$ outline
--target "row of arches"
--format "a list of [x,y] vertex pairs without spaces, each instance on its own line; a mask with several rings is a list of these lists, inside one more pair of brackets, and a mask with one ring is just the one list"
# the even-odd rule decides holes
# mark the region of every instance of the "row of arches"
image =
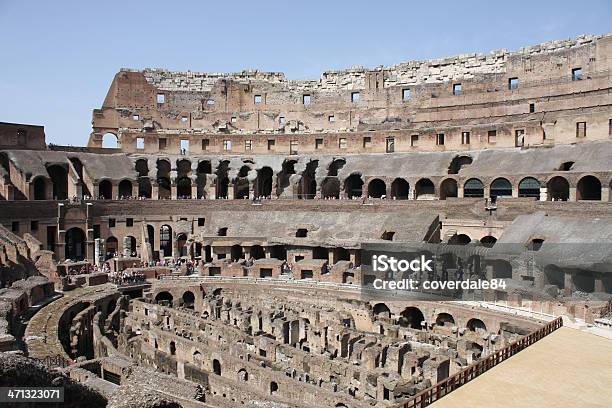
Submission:
[[[396,323],[401,327],[415,329],[419,330],[424,329],[427,323],[423,313],[418,307],[411,306],[406,308],[397,316]],[[456,326],[455,318],[449,313],[445,312],[437,313],[435,320],[435,326],[446,327]],[[388,319],[392,319],[396,317],[391,312],[390,308],[385,303],[378,303],[373,306],[373,314],[378,317],[383,317]],[[472,318],[467,321],[466,326],[467,329],[473,332],[486,332],[487,328],[485,324],[481,319],[476,318]]]

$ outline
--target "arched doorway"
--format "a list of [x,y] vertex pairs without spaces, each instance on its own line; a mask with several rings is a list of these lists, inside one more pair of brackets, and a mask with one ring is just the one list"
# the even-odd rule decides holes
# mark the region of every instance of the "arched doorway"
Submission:
[[127,198],[132,196],[132,185],[131,181],[127,180],[122,180],[119,184],[118,188],[120,197]]
[[108,180],[102,180],[99,184],[98,193],[99,191],[99,199],[113,199],[113,190],[112,183]]
[[185,293],[184,291],[182,298],[184,307],[190,309],[194,309],[195,297],[194,293],[190,291],[186,291]]
[[52,165],[47,168],[47,171],[51,179],[53,188],[53,198],[59,200],[63,200],[67,199],[68,193],[68,175],[67,170],[63,166],[57,165]]
[[568,180],[561,176],[556,176],[547,181],[547,193],[549,201],[567,201],[569,198],[569,184]]
[[143,177],[138,179],[138,196],[142,198],[152,198],[152,187],[150,179],[147,177]]
[[177,180],[177,198],[182,199],[190,199],[191,197],[191,180],[189,177],[185,176]]
[[345,180],[344,187],[346,194],[349,198],[355,198],[362,197],[363,191],[362,193],[364,183],[359,174],[352,174]]
[[484,198],[484,185],[479,179],[473,178],[466,181],[464,185],[464,197],[479,198]]
[[79,228],[75,227],[68,230],[65,235],[65,258],[70,260],[79,261],[83,260],[86,255],[85,245],[86,241],[86,237],[84,231]]
[[262,169],[258,170],[257,175],[255,197],[271,197],[272,192],[273,178],[273,170],[269,167],[263,167]]
[[186,234],[182,233],[177,236],[177,250],[180,257],[184,257],[188,255],[187,238]]
[[526,177],[520,181],[518,193],[519,197],[523,197],[540,198],[540,182],[536,179],[532,177]]
[[248,179],[248,175],[251,170],[250,166],[243,165],[240,169],[234,183],[234,197],[237,199],[242,199],[249,198],[250,188],[250,184]]
[[44,177],[37,177],[34,181],[33,185],[34,191],[34,200],[46,200],[47,198],[47,183]]
[[435,199],[435,186],[431,180],[427,178],[423,178],[418,181],[415,186],[415,197],[418,201],[418,199]]
[[203,198],[207,198],[206,188],[207,180],[207,175],[212,173],[212,169],[211,162],[207,160],[202,160],[204,161],[199,162],[196,172],[197,197],[198,199]]
[[321,194],[323,198],[334,198],[338,199],[340,195],[340,183],[337,177],[326,177],[321,184]]
[[166,160],[161,160],[161,159],[157,161],[157,175],[158,195],[158,199],[167,199],[171,197],[171,188],[170,175],[171,167],[170,163]]
[[128,255],[133,257],[137,256],[137,242],[135,237],[131,236],[126,236],[124,243],[126,246],[126,248],[124,248],[128,254]]
[[486,332],[486,327],[485,323],[481,320],[476,318],[473,318],[468,321],[466,326],[470,331],[475,332]]
[[398,323],[401,327],[416,329],[423,329],[422,323],[424,322],[424,316],[420,309],[416,307],[408,307],[402,311],[399,318]]
[[155,297],[155,302],[159,304],[159,303],[166,302],[170,304],[171,305],[173,301],[173,296],[167,291],[163,291],[158,293]]
[[436,319],[436,326],[446,326],[450,327],[455,325],[455,321],[452,315],[448,313],[439,313]]
[[458,195],[458,188],[456,180],[452,179],[446,179],[441,183],[440,190],[440,200],[445,200],[449,197],[457,197]]
[[409,192],[410,188],[409,184],[405,179],[401,178],[397,178],[392,182],[391,189],[391,194],[392,198],[399,200],[405,200],[409,198]]
[[107,238],[105,245],[106,255],[105,260],[109,259],[117,255],[118,253],[118,241],[116,237],[111,236]]
[[382,196],[386,195],[386,186],[385,182],[380,179],[372,179],[368,185],[368,196],[374,198],[382,198]]
[[504,178],[497,178],[491,183],[490,192],[490,198],[495,199],[499,197],[512,197],[512,187],[511,182]]
[[489,235],[490,236],[486,236],[480,239],[480,242],[482,246],[490,248],[494,246],[497,240],[498,239],[494,237]]
[[162,225],[160,228],[160,250],[163,257],[168,257],[172,256],[172,228],[168,225]]
[[388,306],[383,303],[378,303],[373,307],[373,311],[374,315],[379,316],[377,317],[391,318],[391,312]]
[[448,242],[448,244],[453,245],[466,245],[470,243],[471,239],[468,235],[464,234],[456,234],[450,238]]
[[578,182],[576,193],[576,200],[601,200],[601,182],[597,177],[590,175],[582,177]]

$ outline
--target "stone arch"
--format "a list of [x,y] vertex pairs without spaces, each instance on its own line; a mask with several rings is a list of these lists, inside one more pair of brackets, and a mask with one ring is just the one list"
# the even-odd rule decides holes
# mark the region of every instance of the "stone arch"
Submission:
[[512,185],[510,181],[505,178],[500,178],[494,179],[490,186],[490,198],[495,199],[498,197],[512,197]]
[[106,259],[110,259],[111,258],[116,254],[118,253],[118,240],[117,238],[113,236],[109,236],[106,240],[105,244],[106,258]]
[[419,308],[415,307],[407,307],[401,312],[398,320],[398,324],[402,327],[408,327],[414,329],[422,329],[422,324],[425,320],[422,312]]
[[152,187],[150,179],[147,177],[142,177],[138,179],[138,196],[144,198],[152,198]]
[[160,227],[160,252],[163,257],[168,257],[172,256],[172,227],[165,224]]
[[105,148],[113,148],[115,149],[120,147],[120,144],[118,136],[114,133],[110,132],[108,132],[102,135],[102,147]]
[[576,193],[576,200],[593,200],[600,201],[602,197],[601,198],[602,185],[600,179],[592,175],[586,175],[579,180],[577,184]]
[[409,198],[410,185],[405,179],[401,178],[395,178],[391,185],[391,194],[392,198],[399,200],[405,200]]
[[326,177],[321,184],[321,196],[324,198],[334,198],[338,199],[340,196],[340,183],[337,177]]
[[240,169],[234,183],[234,197],[237,199],[244,199],[249,197],[250,191],[250,184],[248,179],[248,175],[251,169],[248,165],[243,165]]
[[468,321],[466,325],[467,329],[473,332],[486,332],[487,329],[485,323],[481,320],[477,318],[473,318]]
[[138,177],[144,177],[148,176],[149,172],[148,163],[147,159],[142,158],[135,161],[135,169],[138,175]]
[[237,374],[238,380],[246,382],[249,380],[249,375],[245,368],[241,368],[243,369],[238,370]]
[[51,180],[53,188],[53,198],[59,200],[64,200],[68,198],[68,175],[67,170],[64,166],[58,165],[52,165],[46,168]]
[[316,172],[318,165],[318,160],[313,160],[306,164],[306,168],[302,175],[299,185],[298,198],[303,199],[314,199],[316,195],[317,191]]
[[182,199],[190,199],[192,194],[191,178],[187,176],[183,176],[185,177],[178,178],[176,183],[177,185],[177,198]]
[[379,317],[391,318],[391,312],[389,308],[386,304],[382,303],[378,303],[374,305],[373,310],[374,315],[378,316]]
[[349,198],[358,197],[362,197],[363,191],[363,185],[364,183],[362,179],[360,174],[355,173],[350,175],[349,177],[345,179],[344,184],[344,190],[346,194]]
[[157,170],[157,174],[158,196],[159,199],[167,199],[171,197],[171,183],[170,179],[171,165],[169,161],[165,159],[158,159],[156,164]]
[[547,199],[550,201],[568,201],[569,197],[570,186],[568,181],[565,177],[561,176],[553,176],[547,183]]
[[450,178],[443,180],[440,186],[439,194],[440,196],[440,200],[445,200],[449,197],[458,197],[458,189],[457,180]]
[[493,236],[489,235],[486,236],[480,239],[480,242],[482,246],[490,248],[494,246],[498,239]]
[[255,183],[255,197],[271,197],[272,193],[273,185],[273,170],[267,166],[262,168],[257,171],[257,177]]
[[524,177],[519,183],[518,193],[519,197],[525,197],[538,198],[539,200],[540,194],[540,187],[541,187],[540,183],[536,178],[532,177]]
[[86,254],[85,246],[86,242],[86,237],[85,232],[81,229],[77,227],[74,227],[65,232],[65,259],[78,260],[82,260],[85,258]]
[[132,195],[132,182],[129,180],[125,179],[120,182],[118,186],[118,193],[120,197],[131,197]]
[[33,189],[34,193],[33,198],[35,200],[46,200],[47,198],[47,181],[45,177],[39,176],[40,177],[36,177],[33,181]]
[[222,374],[222,370],[220,361],[217,359],[213,359],[212,361],[213,373],[219,376],[223,375]]
[[472,178],[467,180],[464,184],[464,197],[483,198],[484,196],[484,186],[481,180],[476,178]]
[[188,256],[187,235],[184,233],[182,233],[177,235],[176,239],[177,247],[177,251],[179,256],[182,257]]
[[215,189],[216,193],[216,199],[223,198],[228,198],[228,187],[230,181],[228,175],[230,161],[226,160],[222,160],[219,164],[216,171],[217,176]]
[[437,314],[436,321],[436,326],[454,326],[455,324],[455,320],[454,318],[451,314],[444,312]]
[[270,382],[270,395],[274,395],[278,390],[279,389],[278,385],[275,381],[271,381],[273,382]]
[[196,175],[197,197],[198,199],[207,197],[206,191],[207,175],[212,173],[212,168],[210,160],[203,160],[198,163],[198,166],[196,171]]
[[281,197],[285,192],[285,196],[291,196],[288,191],[284,191],[290,186],[291,182],[291,176],[296,174],[295,167],[297,163],[297,159],[286,159],[282,164],[282,169],[277,175],[277,179],[276,196]]
[[190,309],[194,309],[195,297],[194,293],[191,291],[185,291],[182,296],[183,304],[184,307]]
[[110,180],[105,179],[105,180],[100,181],[98,187],[99,198],[102,199],[108,199],[112,200],[113,198],[113,188],[112,184]]
[[433,183],[430,179],[426,178],[422,178],[416,183],[415,188],[415,199],[431,199],[435,198],[435,187]]
[[453,245],[466,245],[470,243],[471,239],[468,235],[464,234],[455,234],[449,239],[448,244]]
[[368,185],[368,196],[374,198],[381,198],[386,195],[386,185],[384,181],[378,178],[375,178],[370,181]]
[[168,304],[172,306],[173,298],[172,294],[168,291],[162,291],[158,293],[157,293],[155,297],[155,302],[160,305],[160,302],[168,302]]

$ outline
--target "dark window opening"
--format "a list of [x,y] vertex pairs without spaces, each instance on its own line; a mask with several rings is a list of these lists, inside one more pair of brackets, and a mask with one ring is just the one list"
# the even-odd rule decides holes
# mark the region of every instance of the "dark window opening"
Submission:
[[126,218],[126,227],[133,227],[133,218]]
[[393,231],[384,231],[381,237],[382,240],[385,240],[392,241],[394,237],[395,232]]
[[113,218],[109,218],[108,220],[108,224],[109,228],[115,227],[116,223],[116,220]]
[[295,236],[299,238],[303,238],[307,237],[307,233],[308,233],[307,229],[303,229],[301,228],[296,231],[296,235]]
[[578,138],[582,138],[586,137],[586,122],[577,122],[576,125],[576,137]]
[[442,133],[436,135],[436,145],[444,145],[445,141],[445,135]]
[[221,227],[223,228],[219,228],[217,236],[227,236],[228,228],[226,227]]
[[514,77],[515,78],[510,78],[508,81],[508,88],[509,90],[513,90],[518,89],[519,85],[519,81],[518,78]]
[[457,96],[461,95],[462,91],[462,86],[459,82],[459,84],[453,84],[453,95]]
[[198,226],[200,227],[204,226],[205,222],[205,218],[198,218]]
[[582,68],[576,68],[572,69],[572,81],[576,81],[581,80],[583,79],[583,75]]
[[30,230],[33,231],[38,231],[39,227],[39,222],[37,221],[31,221],[30,226]]
[[530,113],[534,113],[535,111],[535,103],[530,103],[529,106],[529,111]]

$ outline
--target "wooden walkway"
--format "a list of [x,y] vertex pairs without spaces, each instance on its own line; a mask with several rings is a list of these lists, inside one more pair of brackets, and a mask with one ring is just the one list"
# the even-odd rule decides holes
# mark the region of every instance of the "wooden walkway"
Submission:
[[574,329],[562,327],[544,338],[470,382],[432,404],[431,408],[455,408],[459,407],[482,408],[563,408],[612,408],[612,340]]

